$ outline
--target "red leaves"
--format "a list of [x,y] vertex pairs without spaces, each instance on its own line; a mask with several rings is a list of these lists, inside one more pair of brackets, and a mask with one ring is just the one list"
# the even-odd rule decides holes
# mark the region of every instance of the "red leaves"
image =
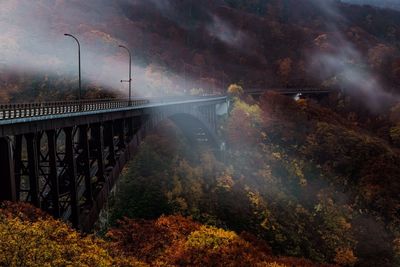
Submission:
[[162,217],[155,221],[135,220],[124,219],[119,222],[119,226],[109,231],[107,235],[114,243],[115,247],[125,252],[127,255],[134,256],[149,262],[153,261],[159,257],[173,242],[182,238],[182,237],[199,228],[199,224],[179,216]]
[[283,264],[298,266],[319,266],[307,260],[292,258],[278,258],[271,255],[271,250],[267,244],[253,236],[249,234],[237,235],[236,233],[213,227],[201,225],[189,219],[184,218],[180,216],[163,216],[154,221],[134,220],[125,219],[121,221],[119,227],[111,230],[108,235],[114,243],[116,248],[122,251],[127,255],[132,256],[156,266],[241,266],[283,266]]
[[40,219],[47,219],[51,218],[50,216],[41,210],[34,207],[30,204],[23,202],[12,202],[6,201],[0,204],[0,214],[5,216],[8,218],[14,218],[16,217],[22,220],[33,222],[34,222]]

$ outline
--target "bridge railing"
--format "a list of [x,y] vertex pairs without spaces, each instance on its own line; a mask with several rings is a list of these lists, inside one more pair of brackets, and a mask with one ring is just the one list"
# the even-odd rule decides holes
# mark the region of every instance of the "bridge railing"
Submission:
[[148,104],[161,103],[159,104],[177,101],[183,101],[207,98],[211,96],[164,96],[162,97],[136,98],[130,101],[127,99],[98,99],[92,100],[70,101],[39,102],[35,103],[24,103],[0,104],[0,121],[24,118],[41,117],[46,116],[85,112],[103,110],[109,110],[130,107],[140,106]]
[[131,101],[124,99],[101,99],[97,100],[68,101],[43,102],[39,103],[24,103],[4,104],[0,104],[0,120],[6,120],[22,118],[27,118],[45,116],[93,111],[122,108],[132,106],[138,106],[148,104],[150,101],[146,99],[135,99]]

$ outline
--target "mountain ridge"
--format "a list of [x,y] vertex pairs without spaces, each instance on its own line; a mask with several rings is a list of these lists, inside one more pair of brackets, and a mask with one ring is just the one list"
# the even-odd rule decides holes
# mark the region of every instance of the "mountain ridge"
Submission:
[[[322,52],[330,56],[332,51],[324,49],[345,42],[344,51],[350,46],[357,54],[351,67],[366,69],[379,80],[384,81],[378,86],[391,91],[399,85],[399,75],[388,68],[399,64],[400,19],[399,12],[337,2],[321,5],[314,0],[258,1],[206,1],[201,3],[194,1],[155,1],[145,2],[137,0],[128,2],[123,0],[112,2],[103,1],[93,9],[94,1],[84,3],[46,0],[42,0],[36,11],[27,10],[28,2],[13,2],[15,12],[3,13],[0,17],[0,22],[11,28],[11,32],[0,35],[10,45],[5,47],[1,56],[6,62],[1,71],[12,74],[2,76],[3,87],[8,84],[22,94],[30,85],[19,82],[17,78],[7,79],[14,76],[18,69],[29,68],[30,72],[54,76],[54,68],[61,77],[71,81],[75,80],[75,57],[65,57],[74,53],[71,43],[64,39],[61,33],[66,31],[73,32],[82,39],[84,52],[83,67],[87,86],[111,88],[117,92],[124,90],[118,82],[126,71],[126,56],[116,48],[119,43],[127,45],[133,50],[135,66],[135,86],[139,94],[149,91],[156,95],[164,91],[177,93],[199,87],[220,91],[231,83],[238,82],[247,88],[320,86],[340,75],[335,67],[329,66],[331,75],[319,74],[312,65],[314,58]],[[23,30],[23,26],[29,23],[29,16],[42,17],[37,21]],[[16,26],[6,22],[15,15],[19,17]],[[41,35],[40,44],[28,36]],[[29,58],[27,62],[20,62],[20,54]],[[11,92],[6,98],[12,100],[17,96]],[[14,48],[11,44],[30,43]],[[372,54],[379,54],[382,60],[371,62],[378,59]],[[324,43],[317,43],[321,38],[325,35]],[[50,62],[54,67],[42,67]],[[46,82],[42,87],[53,87]],[[50,45],[44,45],[48,37]],[[72,81],[65,87],[73,87]],[[81,23],[74,22],[83,18]],[[332,87],[341,87],[341,83]]]

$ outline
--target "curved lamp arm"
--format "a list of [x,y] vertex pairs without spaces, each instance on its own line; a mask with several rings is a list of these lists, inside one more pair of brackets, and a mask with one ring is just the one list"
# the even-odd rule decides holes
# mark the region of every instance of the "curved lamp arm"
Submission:
[[70,37],[74,39],[76,42],[78,46],[78,54],[79,70],[79,100],[81,100],[82,93],[81,82],[81,49],[79,40],[74,36],[71,34],[67,34],[67,33],[63,35],[69,37]]

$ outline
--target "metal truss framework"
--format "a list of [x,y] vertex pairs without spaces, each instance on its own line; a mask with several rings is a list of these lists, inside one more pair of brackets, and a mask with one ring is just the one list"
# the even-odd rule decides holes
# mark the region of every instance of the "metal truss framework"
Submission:
[[43,130],[29,131],[25,130],[20,133],[13,135],[0,136],[0,199],[16,201],[26,201],[58,218],[71,222],[74,227],[86,232],[91,230],[113,187],[126,162],[131,159],[140,143],[149,131],[166,118],[176,115],[179,122],[179,114],[186,114],[194,121],[191,132],[192,136],[204,135],[206,140],[211,139],[210,132],[216,132],[217,122],[215,110],[215,102],[210,104],[193,107],[189,105],[179,105],[158,109],[153,108],[148,112],[142,112],[138,115],[123,114],[105,120],[96,118],[95,122],[89,123],[87,119],[64,123],[65,127],[54,127],[50,125],[64,125],[52,123]]

